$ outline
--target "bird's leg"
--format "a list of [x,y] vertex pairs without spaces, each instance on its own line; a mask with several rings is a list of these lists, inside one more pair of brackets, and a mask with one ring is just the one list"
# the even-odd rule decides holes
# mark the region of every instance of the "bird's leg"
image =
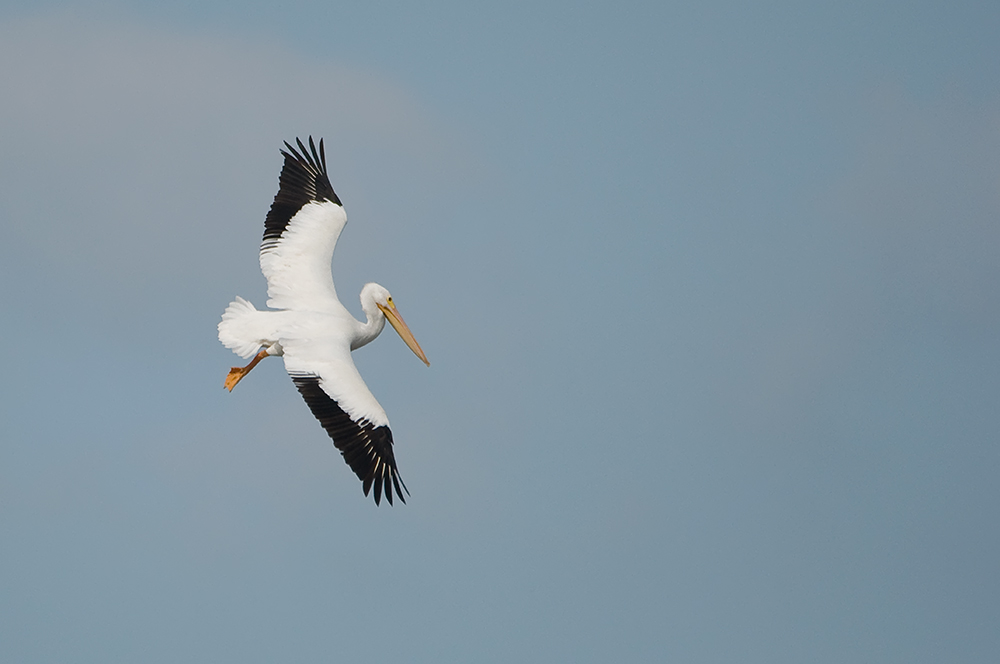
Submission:
[[268,349],[265,348],[260,351],[249,364],[244,367],[232,367],[223,386],[231,392],[240,380],[247,374],[263,359],[268,356]]

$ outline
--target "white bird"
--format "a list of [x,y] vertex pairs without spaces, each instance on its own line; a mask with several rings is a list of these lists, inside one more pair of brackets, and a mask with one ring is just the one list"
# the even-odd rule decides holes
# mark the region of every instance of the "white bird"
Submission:
[[238,295],[225,311],[218,326],[220,343],[244,358],[254,357],[246,367],[232,367],[223,385],[230,391],[259,362],[267,356],[283,356],[286,371],[352,470],[362,481],[365,496],[374,485],[374,501],[379,505],[383,489],[390,505],[394,492],[405,503],[403,492],[409,493],[398,474],[393,451],[393,440],[386,414],[367,387],[354,364],[350,352],[371,342],[380,334],[387,319],[409,348],[429,367],[426,356],[398,312],[389,291],[376,283],[367,283],[359,294],[367,322],[358,322],[338,300],[330,269],[334,247],[347,221],[344,208],[329,182],[322,138],[318,152],[311,136],[308,150],[297,138],[298,151],[285,141],[284,163],[279,180],[279,189],[267,215],[260,253],[260,266],[269,286],[267,306],[279,311],[260,311]]

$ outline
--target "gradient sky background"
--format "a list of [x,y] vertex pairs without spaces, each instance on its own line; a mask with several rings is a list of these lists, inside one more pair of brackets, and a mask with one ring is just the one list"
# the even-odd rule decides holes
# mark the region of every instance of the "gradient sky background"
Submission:
[[[684,3],[409,3],[22,1],[0,3],[0,276],[4,284],[0,424],[0,660],[14,662],[994,662],[1000,647],[1000,4],[990,2]],[[350,214],[333,266],[339,294],[357,316],[359,288],[372,279],[388,287],[433,364],[427,370],[390,331],[354,357],[392,421],[400,470],[413,494],[407,506],[374,507],[276,362],[266,362],[229,395],[221,382],[236,358],[215,339],[219,315],[236,293],[263,307],[265,286],[256,261],[264,217],[276,188],[283,139],[325,136],[332,182]]]

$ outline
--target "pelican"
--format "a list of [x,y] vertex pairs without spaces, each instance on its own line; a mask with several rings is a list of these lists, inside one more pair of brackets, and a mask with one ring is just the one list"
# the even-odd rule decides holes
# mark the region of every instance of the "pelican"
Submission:
[[323,139],[317,147],[310,135],[308,149],[296,138],[298,149],[285,142],[279,188],[265,220],[259,261],[268,285],[267,306],[277,311],[261,311],[239,296],[227,307],[218,326],[219,342],[243,358],[253,358],[245,367],[232,367],[223,385],[230,392],[260,361],[269,356],[282,356],[288,373],[310,409],[361,481],[365,497],[374,485],[374,502],[379,505],[383,491],[391,506],[394,492],[403,503],[409,492],[399,475],[393,452],[393,439],[386,413],[368,389],[353,362],[351,352],[375,340],[387,320],[410,349],[429,367],[429,361],[395,306],[389,291],[376,283],[367,283],[359,294],[366,321],[358,322],[338,300],[330,267],[335,246],[348,218],[328,179]]

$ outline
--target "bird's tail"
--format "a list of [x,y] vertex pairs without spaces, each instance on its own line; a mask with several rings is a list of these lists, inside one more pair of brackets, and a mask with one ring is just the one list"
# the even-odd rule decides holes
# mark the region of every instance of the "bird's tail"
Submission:
[[228,305],[218,326],[218,338],[222,344],[243,358],[248,358],[256,354],[259,348],[265,343],[265,339],[261,338],[259,320],[261,313],[250,302],[238,296]]

